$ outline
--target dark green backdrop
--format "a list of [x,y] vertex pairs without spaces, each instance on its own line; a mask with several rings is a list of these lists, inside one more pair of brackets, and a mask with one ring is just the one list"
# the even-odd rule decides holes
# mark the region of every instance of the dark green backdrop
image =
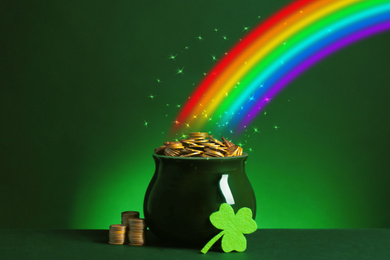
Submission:
[[[188,1],[11,1],[0,1],[0,184],[0,228],[105,228],[120,221],[120,211],[142,210],[143,196],[154,169],[151,152],[167,138],[166,133],[179,109],[213,63],[212,56],[220,57],[244,35],[243,26],[253,27],[290,1],[269,1],[206,0]],[[389,123],[390,65],[390,33],[384,33],[352,45],[316,65],[295,81],[270,104],[266,112],[253,123],[261,133],[250,132],[243,149],[250,152],[246,171],[256,192],[258,204],[258,223],[260,228],[323,228],[390,227]],[[184,67],[184,73],[176,75],[176,69]],[[168,59],[170,54],[177,55],[174,61]],[[197,35],[205,38],[199,42]]]

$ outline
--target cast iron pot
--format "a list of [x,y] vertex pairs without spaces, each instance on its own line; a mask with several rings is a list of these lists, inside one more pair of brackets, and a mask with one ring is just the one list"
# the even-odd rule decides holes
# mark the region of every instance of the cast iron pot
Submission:
[[256,201],[253,189],[245,173],[245,162],[248,156],[245,152],[242,156],[217,158],[189,157],[172,157],[153,154],[156,167],[154,175],[147,189],[144,201],[144,215],[150,231],[161,240],[181,244],[201,244],[206,243],[219,232],[209,221],[210,214],[217,211],[222,203],[229,203],[236,213],[241,207],[247,207],[251,209],[255,219],[256,211]]

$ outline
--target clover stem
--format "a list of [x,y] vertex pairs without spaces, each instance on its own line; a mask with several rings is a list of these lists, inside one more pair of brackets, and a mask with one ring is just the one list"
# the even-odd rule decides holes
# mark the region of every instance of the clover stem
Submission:
[[224,230],[222,231],[215,236],[201,249],[201,253],[206,254],[212,246],[220,237],[224,235],[225,231]]

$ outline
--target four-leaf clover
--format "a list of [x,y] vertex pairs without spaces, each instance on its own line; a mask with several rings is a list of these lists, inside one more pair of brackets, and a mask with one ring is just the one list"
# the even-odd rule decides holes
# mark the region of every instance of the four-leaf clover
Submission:
[[203,247],[201,251],[203,254],[207,253],[213,244],[221,237],[222,237],[221,245],[224,252],[230,252],[234,250],[241,252],[245,251],[247,244],[246,237],[242,234],[247,234],[252,233],[257,230],[257,226],[256,222],[252,218],[252,210],[246,207],[241,208],[235,215],[233,209],[228,203],[222,203],[218,211],[211,214],[209,218],[211,223],[217,228],[223,230],[215,236]]

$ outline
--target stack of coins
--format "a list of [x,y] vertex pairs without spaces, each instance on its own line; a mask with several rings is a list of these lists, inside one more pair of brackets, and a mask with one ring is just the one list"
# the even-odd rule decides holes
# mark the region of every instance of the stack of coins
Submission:
[[120,245],[124,244],[125,241],[126,225],[114,224],[115,225],[110,225],[109,230],[109,243],[115,245]]
[[128,226],[129,220],[130,219],[139,218],[140,213],[136,211],[126,211],[121,213],[121,221],[122,225],[124,225]]
[[145,220],[143,219],[129,219],[129,245],[137,246],[141,246],[145,244],[145,233],[146,227]]
[[223,157],[242,156],[243,150],[240,146],[236,145],[222,137],[222,141],[218,140],[212,136],[210,136],[205,132],[193,132],[189,134],[189,138],[178,141],[172,142],[165,142],[164,145],[159,147],[154,150],[156,154],[169,156],[176,157]]

